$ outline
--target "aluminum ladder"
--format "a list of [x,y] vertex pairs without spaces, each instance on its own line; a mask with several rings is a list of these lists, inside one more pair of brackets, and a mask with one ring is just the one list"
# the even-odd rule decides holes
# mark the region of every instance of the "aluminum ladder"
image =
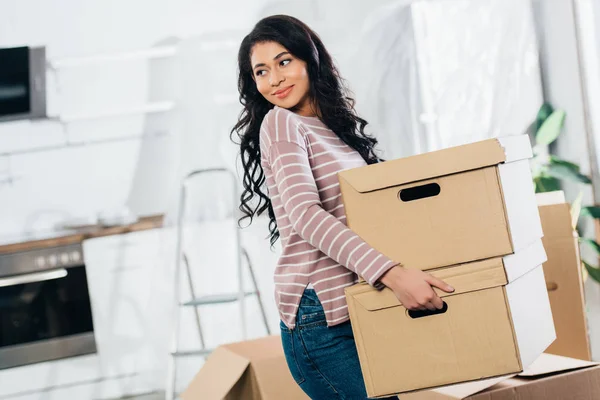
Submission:
[[[225,168],[211,168],[192,171],[182,179],[180,191],[177,226],[175,273],[175,308],[170,350],[167,368],[167,378],[165,394],[165,400],[173,400],[177,398],[176,387],[176,362],[178,357],[193,356],[208,356],[214,349],[206,348],[200,317],[200,307],[226,303],[239,302],[243,338],[247,339],[247,330],[245,308],[245,298],[249,296],[256,296],[266,331],[267,335],[271,334],[254,271],[247,251],[242,247],[240,231],[235,216],[237,212],[236,204],[239,200],[239,195],[236,175],[231,171]],[[237,253],[236,257],[238,280],[238,292],[202,296],[196,296],[189,262],[183,248],[183,225],[185,214],[187,186],[191,179],[200,176],[205,176],[210,174],[223,174],[228,175],[232,183],[232,203],[234,208],[233,217]],[[194,319],[200,342],[200,349],[192,351],[179,351],[180,317],[180,307],[192,307],[194,311]],[[182,263],[185,269],[186,277],[191,296],[191,300],[185,301],[181,300],[180,285]],[[244,263],[248,269],[253,287],[249,292],[244,289],[243,275]]]

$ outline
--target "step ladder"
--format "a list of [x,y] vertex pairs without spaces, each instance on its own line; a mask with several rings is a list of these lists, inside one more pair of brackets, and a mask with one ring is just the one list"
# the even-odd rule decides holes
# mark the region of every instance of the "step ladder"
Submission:
[[[176,361],[179,357],[194,356],[207,356],[214,350],[206,347],[200,316],[200,308],[220,304],[238,302],[240,306],[240,316],[243,338],[247,339],[247,329],[245,307],[245,299],[250,296],[256,296],[267,335],[271,334],[256,278],[250,258],[246,250],[242,247],[240,231],[235,216],[237,212],[236,204],[239,200],[237,177],[232,171],[224,168],[212,168],[193,171],[183,178],[180,191],[177,225],[175,272],[175,308],[170,351],[168,361],[165,400],[173,400],[177,398],[176,387]],[[238,291],[234,292],[202,296],[197,296],[193,283],[192,274],[189,260],[183,249],[183,229],[185,213],[187,190],[187,186],[192,179],[212,174],[228,175],[232,183],[232,203],[234,207],[233,219],[237,252],[236,257],[238,280]],[[190,307],[194,309],[194,319],[200,342],[200,348],[192,351],[179,351],[180,317],[180,308]],[[180,285],[182,263],[184,268],[191,299],[185,301],[181,300]],[[252,282],[252,289],[248,291],[244,289],[243,275],[244,265],[247,269]]]

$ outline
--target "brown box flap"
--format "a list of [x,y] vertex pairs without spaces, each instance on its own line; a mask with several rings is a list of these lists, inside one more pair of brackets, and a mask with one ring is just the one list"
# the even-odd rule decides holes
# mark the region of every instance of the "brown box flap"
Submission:
[[471,382],[455,384],[442,387],[435,389],[417,391],[400,395],[397,397],[401,400],[445,400],[464,399],[472,395],[482,391],[510,378],[515,376],[514,374],[504,376],[485,379]]
[[[478,262],[463,264],[456,266],[437,269],[428,271],[428,273],[444,281],[455,288],[455,292],[451,293],[447,293],[435,288],[434,289],[440,297],[444,297],[499,286],[506,285],[507,281],[502,258],[495,258]],[[352,286],[346,289],[346,293],[353,296],[366,310],[373,311],[401,305],[401,304],[391,289],[385,288],[380,291],[373,290],[370,285],[363,283]]]
[[[400,400],[461,400],[492,387],[516,375],[509,375],[507,376],[451,385],[431,390],[427,390],[409,393],[398,396]],[[529,378],[542,377],[552,373],[564,372],[577,369],[588,368],[599,364],[598,363],[580,360],[543,353],[525,372],[515,376],[522,378]]]
[[278,334],[245,341],[226,344],[222,346],[249,360],[250,362],[254,363],[260,360],[271,358],[276,358],[282,355],[281,339]]
[[570,205],[565,202],[563,191],[553,191],[555,192],[540,193],[536,194],[536,198],[540,215],[544,237],[548,238],[565,237],[572,237],[574,230],[572,226],[572,221],[570,209]]
[[519,374],[519,377],[536,377],[553,373],[566,371],[594,366],[599,364],[596,362],[586,361],[562,356],[544,353],[529,367],[526,370]]
[[531,146],[527,134],[507,137],[491,139],[413,156],[343,171],[338,174],[339,178],[346,180],[357,192],[364,193],[400,185],[485,167],[531,157]]
[[201,398],[208,400],[222,400],[226,396],[241,377],[248,367],[250,360],[224,347],[219,347],[210,354],[203,366],[186,389],[181,396],[183,400],[193,400]]
[[199,398],[209,400],[222,400],[227,394],[234,395],[231,391],[247,370],[251,373],[252,379],[256,379],[258,386],[253,383],[252,388],[256,393],[260,393],[263,399],[268,400],[280,398],[284,394],[291,400],[307,398],[303,392],[295,385],[285,362],[280,335],[272,335],[256,339],[222,345],[213,351],[191,383],[182,395],[183,400],[194,400]]

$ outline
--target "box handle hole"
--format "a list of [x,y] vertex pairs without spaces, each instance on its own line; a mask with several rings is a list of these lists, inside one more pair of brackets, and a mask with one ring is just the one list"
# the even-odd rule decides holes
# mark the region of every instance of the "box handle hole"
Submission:
[[448,310],[448,306],[446,302],[443,302],[443,306],[441,309],[431,310],[408,310],[408,315],[412,318],[414,319],[421,318],[433,315],[443,314],[444,313]]
[[433,183],[422,185],[400,190],[398,195],[401,201],[406,202],[417,200],[425,198],[432,197],[439,195],[441,189],[438,183]]
[[546,282],[547,291],[556,291],[558,288],[558,286],[556,282],[555,282],[549,281],[551,282]]

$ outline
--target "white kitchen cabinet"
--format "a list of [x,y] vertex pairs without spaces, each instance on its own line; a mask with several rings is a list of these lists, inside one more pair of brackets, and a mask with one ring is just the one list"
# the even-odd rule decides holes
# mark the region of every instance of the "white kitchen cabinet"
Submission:
[[[162,229],[155,229],[86,240],[83,244],[85,263],[92,310],[95,336],[98,352],[94,354],[0,370],[0,399],[19,395],[29,399],[102,399],[149,392],[163,387],[164,381],[162,369],[166,361],[168,326],[160,321],[169,313],[171,295],[160,294],[165,288],[172,292],[170,273],[164,271],[168,267],[167,258],[163,252]],[[70,391],[90,392],[93,396],[60,396]]]
[[[167,360],[174,311],[174,269],[176,236],[174,228],[164,228],[89,239],[83,245],[97,347],[96,354],[14,368],[0,371],[0,399],[22,400],[87,399],[108,399],[163,390],[165,385]],[[204,295],[237,290],[233,224],[231,220],[205,222],[186,229],[185,251],[190,260],[196,294]],[[263,299],[271,332],[277,335],[279,321],[274,302],[272,276],[279,250],[270,251],[267,236],[267,221],[259,217],[250,228],[242,230],[242,242],[250,254]],[[205,338],[209,347],[242,339],[238,305],[233,303],[200,309]],[[181,322],[180,350],[192,350],[199,347],[199,339],[192,308],[180,308]],[[256,297],[248,297],[246,303],[249,339],[266,335]],[[203,359],[199,357],[178,359],[177,390],[183,390],[202,365]],[[181,279],[182,300],[191,298],[187,282]],[[251,287],[249,277],[245,275],[246,289]]]
[[[129,376],[131,381],[135,380],[135,374],[149,374],[161,368],[166,358],[168,329],[163,320],[172,306],[168,300],[172,291],[172,285],[167,272],[169,261],[163,251],[163,230],[155,229],[126,234],[95,238],[83,242],[88,279],[101,378],[106,379]],[[151,391],[161,387],[163,382],[148,382],[147,387],[141,387],[142,391]],[[126,383],[128,378],[119,378]]]

